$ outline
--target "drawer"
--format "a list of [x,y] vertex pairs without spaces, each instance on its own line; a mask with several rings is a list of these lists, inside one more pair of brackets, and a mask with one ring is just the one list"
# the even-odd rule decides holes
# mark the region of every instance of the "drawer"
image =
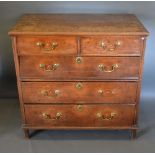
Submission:
[[27,125],[32,126],[52,127],[131,127],[133,124],[134,117],[135,111],[135,106],[133,105],[112,105],[108,104],[110,105],[99,105],[101,106],[95,105],[51,105],[53,106],[45,105],[25,105],[25,109],[26,123]]
[[72,103],[76,104],[81,103],[81,104],[86,103],[126,103],[124,104],[131,103],[135,103],[136,101],[137,83],[135,82],[22,82],[23,100],[26,103]]
[[141,50],[142,40],[138,35],[138,37],[128,36],[105,36],[97,37],[94,36],[90,37],[82,37],[81,40],[81,51],[82,55],[98,55],[107,56],[111,55],[122,56],[130,55],[134,56],[138,56],[141,54]]
[[102,79],[100,80],[107,79],[136,79],[138,78],[140,59],[139,57],[66,57],[54,57],[44,56],[40,57],[34,56],[21,56],[20,59],[20,74],[21,78],[32,78],[51,79],[55,80],[78,79],[83,79],[81,80],[87,79],[91,80],[98,79]]
[[68,36],[69,37],[61,36],[62,37],[56,36],[39,36],[35,37],[17,37],[17,44],[18,54],[23,55],[42,55],[46,54],[55,55],[76,55],[77,53],[77,46],[76,37],[72,37]]

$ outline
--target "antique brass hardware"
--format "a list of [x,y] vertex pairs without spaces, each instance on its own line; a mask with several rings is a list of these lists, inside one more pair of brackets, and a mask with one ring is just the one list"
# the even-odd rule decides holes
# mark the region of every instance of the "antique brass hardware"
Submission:
[[83,106],[82,105],[78,105],[77,108],[78,111],[82,111],[83,110]]
[[121,41],[116,41],[112,47],[112,44],[108,50],[110,51],[113,51],[117,49],[121,44]]
[[52,118],[50,114],[45,112],[46,113],[42,113],[43,118],[46,119],[56,120],[60,119],[61,116],[62,118],[62,113],[61,112],[57,112],[54,118]]
[[122,44],[121,41],[116,41],[114,44],[106,45],[107,44],[103,41],[101,41],[99,45],[101,48],[106,49],[108,50],[106,51],[114,51],[115,50]]
[[49,43],[41,42],[37,42],[36,45],[46,51],[50,51],[55,49],[58,45],[58,43],[56,42]]
[[102,41],[101,41],[99,45],[101,48],[105,49],[106,47],[106,43]]
[[82,58],[81,57],[77,57],[76,59],[76,63],[79,64],[82,62]]
[[60,90],[55,90],[54,92],[50,90],[43,90],[42,89],[41,94],[48,97],[56,97],[60,94]]
[[98,94],[102,96],[103,94],[104,96],[104,94],[103,90],[99,89],[101,90],[98,90]]
[[49,113],[42,113],[43,118],[46,119],[51,119],[51,117]]
[[58,96],[60,94],[60,90],[55,90],[54,92],[54,96]]
[[80,90],[81,89],[83,88],[83,84],[79,82],[79,83],[76,84],[76,88]]
[[60,65],[59,64],[47,65],[43,64],[39,64],[39,67],[47,72],[53,71],[57,69]]
[[55,119],[58,119],[56,120],[60,119],[61,116],[62,118],[62,113],[61,112],[57,112],[56,115]]
[[99,70],[105,72],[110,72],[108,73],[113,72],[117,67],[118,69],[118,64],[113,64],[110,68],[112,69],[105,69],[108,68],[103,65],[105,64],[99,64],[98,66]]
[[44,43],[42,42],[37,42],[36,45],[40,47],[43,46]]
[[105,115],[100,112],[96,114],[97,116],[97,118],[99,118],[103,120],[111,120],[118,114],[113,112],[111,113],[109,114],[111,115]]

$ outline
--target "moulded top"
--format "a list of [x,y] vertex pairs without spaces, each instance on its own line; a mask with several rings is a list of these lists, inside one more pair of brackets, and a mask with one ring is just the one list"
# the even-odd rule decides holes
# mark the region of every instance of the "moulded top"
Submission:
[[14,27],[10,30],[9,35],[146,35],[150,34],[148,32],[142,24],[137,18],[135,15],[131,14],[24,14],[20,19]]

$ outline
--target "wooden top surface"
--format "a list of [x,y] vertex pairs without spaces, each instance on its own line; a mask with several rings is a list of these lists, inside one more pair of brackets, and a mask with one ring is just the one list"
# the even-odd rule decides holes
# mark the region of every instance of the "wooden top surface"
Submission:
[[17,23],[11,30],[8,35],[58,35],[56,34],[63,35],[148,35],[148,32],[140,22],[135,15],[131,14],[26,14],[21,17],[21,18]]

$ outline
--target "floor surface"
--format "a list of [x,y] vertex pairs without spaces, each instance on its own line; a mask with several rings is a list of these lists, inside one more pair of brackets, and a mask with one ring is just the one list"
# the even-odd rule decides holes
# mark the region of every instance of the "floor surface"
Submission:
[[84,152],[90,153],[89,152],[95,153],[100,152],[155,152],[155,101],[151,99],[142,99],[141,103],[140,114],[140,122],[139,124],[141,128],[138,133],[138,138],[135,140],[131,140],[129,136],[129,131],[42,131],[38,132],[29,140],[24,139],[23,133],[20,126],[20,119],[19,104],[17,99],[0,99],[0,152],[24,152],[28,153],[33,152],[53,152],[51,153],[60,152],[64,153],[75,152],[79,153]]

